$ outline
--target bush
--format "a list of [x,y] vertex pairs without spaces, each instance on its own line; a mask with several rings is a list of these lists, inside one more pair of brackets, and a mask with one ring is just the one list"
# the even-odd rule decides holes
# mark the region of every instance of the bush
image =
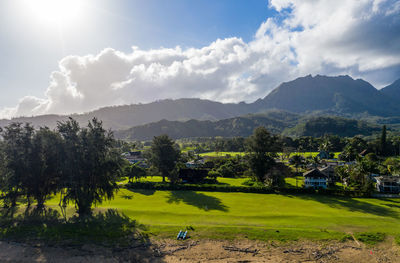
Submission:
[[397,245],[400,245],[400,235],[399,235],[395,237],[395,241]]
[[355,234],[356,239],[357,239],[362,242],[369,245],[375,245],[376,243],[384,241],[385,237],[386,237],[385,233],[377,232],[366,232],[362,233],[359,233]]
[[247,180],[242,183],[242,185],[249,186],[254,186],[256,182],[253,180],[249,179]]
[[342,242],[348,241],[349,240],[353,240],[353,238],[350,234],[347,234],[343,235],[343,237],[339,240]]
[[363,196],[365,193],[354,191],[345,190],[341,190],[321,189],[317,190],[310,188],[289,188],[267,187],[262,185],[256,184],[252,186],[233,186],[229,185],[207,184],[175,184],[152,182],[133,182],[127,184],[127,188],[134,189],[162,190],[178,191],[180,190],[195,191],[226,192],[233,192],[256,193],[274,193],[297,194],[316,194],[344,196],[355,197]]

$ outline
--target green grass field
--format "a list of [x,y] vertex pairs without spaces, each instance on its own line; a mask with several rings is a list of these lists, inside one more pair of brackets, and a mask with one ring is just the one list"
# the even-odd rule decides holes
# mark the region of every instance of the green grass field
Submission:
[[224,157],[228,155],[232,156],[230,157],[239,156],[243,156],[247,153],[243,152],[208,152],[204,153],[200,153],[199,156],[204,157],[204,156],[215,157]]
[[[244,237],[251,239],[270,240],[295,240],[303,238],[310,239],[341,239],[345,233],[370,232],[383,232],[389,235],[400,236],[400,199],[371,199],[353,198],[313,195],[286,195],[266,194],[177,191],[129,190],[123,189],[118,192],[115,199],[104,203],[96,209],[102,209],[115,208],[141,223],[148,226],[148,232],[158,237],[168,237],[173,238],[179,230],[189,226],[195,229],[189,233],[194,238],[206,238],[229,239]],[[47,205],[55,206],[58,200],[50,200]]]
[[[229,155],[233,157],[239,155],[239,156],[243,156],[247,153],[243,152],[208,152],[204,153],[198,154],[203,157],[205,156],[214,157],[223,157]],[[297,154],[301,155],[306,158],[307,157],[313,157],[317,156],[319,152],[295,152],[290,154],[290,156],[292,156]],[[340,152],[334,152],[334,158],[338,158]],[[279,157],[281,154],[282,153],[278,153]]]

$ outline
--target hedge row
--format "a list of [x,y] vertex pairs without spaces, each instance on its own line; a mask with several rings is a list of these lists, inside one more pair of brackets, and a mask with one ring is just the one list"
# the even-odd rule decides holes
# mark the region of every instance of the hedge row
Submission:
[[361,197],[370,196],[364,192],[356,191],[345,190],[329,189],[321,189],[291,188],[280,188],[258,187],[233,186],[225,185],[199,184],[201,185],[193,184],[175,184],[155,182],[132,182],[125,185],[129,189],[137,189],[160,190],[171,190],[178,191],[182,190],[197,191],[222,192],[233,192],[254,193],[273,194],[271,193],[296,194],[313,194],[334,195],[338,196]]

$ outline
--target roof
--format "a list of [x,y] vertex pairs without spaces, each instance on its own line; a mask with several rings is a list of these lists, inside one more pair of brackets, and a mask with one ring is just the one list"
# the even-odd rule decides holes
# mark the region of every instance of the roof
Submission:
[[327,171],[334,171],[334,167],[333,167],[329,165],[329,166],[324,167],[318,170],[322,172]]
[[324,178],[328,177],[317,169],[313,169],[313,170],[308,171],[303,174],[304,177],[319,178],[317,177]]
[[375,178],[381,182],[400,182],[400,177],[398,176],[380,176]]

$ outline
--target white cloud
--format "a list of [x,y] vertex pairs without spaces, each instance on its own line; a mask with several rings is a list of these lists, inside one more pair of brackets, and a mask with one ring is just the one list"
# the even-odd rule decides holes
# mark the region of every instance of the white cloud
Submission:
[[[193,48],[183,50],[179,47],[167,49],[144,50],[134,47],[131,53],[127,54],[108,48],[96,55],[78,56],[68,56],[60,61],[58,71],[52,73],[50,84],[43,99],[32,97],[24,97],[15,108],[10,108],[0,111],[0,116],[26,116],[50,113],[62,114],[89,111],[103,106],[153,101],[157,99],[191,97],[197,97],[225,102],[252,101],[265,95],[280,83],[307,74],[349,74],[355,77],[363,77],[377,85],[389,80],[381,79],[376,72],[391,70],[398,73],[400,65],[400,5],[398,1],[390,0],[335,0],[270,0],[269,5],[281,14],[274,18],[268,18],[257,30],[253,40],[247,43],[238,38],[219,39],[207,46],[199,49]],[[390,73],[383,74],[386,78]]]

